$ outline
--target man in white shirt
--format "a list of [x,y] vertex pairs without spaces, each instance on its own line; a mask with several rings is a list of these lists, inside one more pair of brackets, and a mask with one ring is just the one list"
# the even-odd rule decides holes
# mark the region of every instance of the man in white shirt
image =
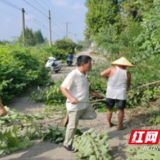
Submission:
[[64,96],[67,97],[66,105],[67,109],[68,117],[69,121],[67,126],[64,144],[64,147],[69,151],[73,151],[72,146],[72,142],[77,126],[79,118],[80,119],[94,119],[96,118],[96,114],[93,107],[90,106],[88,102],[89,102],[89,93],[93,96],[94,96],[100,99],[101,95],[95,92],[91,91],[89,91],[89,83],[87,79],[87,74],[86,76],[87,71],[90,71],[92,66],[91,61],[92,60],[90,56],[82,55],[77,58],[77,63],[78,67],[76,69],[69,73],[65,80],[63,82],[61,86],[61,90]]

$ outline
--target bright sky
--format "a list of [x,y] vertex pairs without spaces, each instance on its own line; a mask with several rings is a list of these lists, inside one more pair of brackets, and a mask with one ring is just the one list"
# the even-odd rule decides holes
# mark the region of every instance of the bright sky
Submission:
[[62,39],[66,34],[66,22],[68,22],[68,38],[70,38],[74,41],[79,39],[80,40],[84,40],[84,36],[83,34],[85,27],[85,14],[87,11],[87,9],[84,4],[86,0],[0,0],[0,40],[7,40],[11,41],[17,37],[19,37],[21,33],[22,29],[22,13],[21,9],[24,8],[25,10],[25,24],[28,28],[32,28],[33,31],[37,31],[39,28],[42,32],[43,36],[47,38],[48,40],[48,10],[52,11],[51,12],[51,16],[52,22],[51,20],[52,41],[55,41],[57,39]]

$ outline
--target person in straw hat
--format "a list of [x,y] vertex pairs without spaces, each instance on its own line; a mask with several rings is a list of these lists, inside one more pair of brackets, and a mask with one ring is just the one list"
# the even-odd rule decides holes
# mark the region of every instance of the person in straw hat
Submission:
[[109,128],[115,125],[111,122],[112,114],[112,110],[116,102],[119,112],[118,115],[118,130],[122,130],[126,128],[127,127],[123,126],[124,109],[126,105],[126,92],[129,90],[131,81],[131,74],[126,69],[126,67],[133,67],[133,65],[124,57],[121,58],[111,63],[112,65],[116,65],[117,66],[113,66],[101,72],[101,76],[106,79],[108,80],[106,96],[106,100],[108,104],[109,105],[105,107],[109,108],[107,110],[106,116],[107,115],[108,126]]

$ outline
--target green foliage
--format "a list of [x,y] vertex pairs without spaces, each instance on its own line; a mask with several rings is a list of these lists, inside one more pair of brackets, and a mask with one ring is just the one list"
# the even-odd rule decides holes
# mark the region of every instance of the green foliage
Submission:
[[109,1],[103,0],[86,0],[86,4],[85,4],[88,9],[88,11],[86,15],[86,26],[85,35],[86,39],[89,39],[91,36],[96,34],[99,33],[99,30],[105,28],[106,26],[106,25],[110,24],[112,25],[116,23],[116,18],[118,15],[119,9],[118,5],[118,1],[116,0],[117,1],[107,0]]
[[[153,148],[153,144],[152,146],[144,146],[144,147],[143,149],[141,148],[140,147],[136,148],[132,148],[125,150],[126,152],[131,154],[131,156],[126,159],[129,160],[159,160],[160,154],[159,149],[158,151],[158,146],[154,146]],[[146,151],[144,148],[148,148]]]
[[133,43],[133,42],[141,32],[142,30],[142,26],[141,28],[140,23],[134,21],[130,21],[130,22],[126,27],[124,31],[123,30],[119,36],[118,44],[122,46],[124,46],[119,49],[121,51],[119,52],[126,53],[132,53],[136,51],[137,51],[139,46],[135,43]]
[[25,47],[21,48],[19,45],[15,46],[11,45],[1,45],[0,48],[0,63],[1,67],[0,74],[0,82],[1,80],[0,89],[0,94],[2,97],[3,103],[6,104],[7,102],[23,92],[27,89],[33,86],[39,86],[44,85],[47,81],[49,77],[48,74],[48,70],[44,67],[47,60],[49,56],[53,56],[54,57],[59,58],[62,60],[66,60],[66,56],[67,54],[68,53],[63,50],[58,50],[54,47],[45,47],[29,48]]
[[[41,123],[38,123],[38,120],[45,120],[43,119],[49,117],[53,116],[53,112],[52,110],[48,108],[41,110],[41,112],[36,113],[32,115],[33,114],[23,114],[18,112],[14,110],[11,110],[6,107],[5,107],[8,112],[8,115],[4,117],[0,117],[0,125],[1,123],[0,130],[0,155],[4,154],[8,154],[15,151],[23,149],[26,149],[32,145],[30,139],[41,138],[46,133],[43,131],[43,127]],[[9,129],[8,126],[13,126],[12,129]]]
[[[65,129],[63,128],[51,126],[47,123],[55,121],[55,117],[54,119],[52,119],[54,115],[60,114],[61,115],[63,114],[64,108],[55,106],[49,106],[44,108],[33,114],[24,114],[20,113],[15,110],[12,110],[6,107],[5,106],[6,111],[7,109],[8,115],[4,117],[0,117],[0,156],[4,154],[8,154],[15,151],[23,149],[26,149],[32,145],[32,144],[31,140],[35,139],[40,138],[43,140],[48,141],[55,143],[60,144],[64,141],[65,135]],[[77,135],[81,135],[82,133],[81,131],[77,129],[75,134]]]
[[76,51],[83,51],[89,48],[91,44],[92,43],[88,40],[83,40],[85,41],[79,41],[76,46]]
[[37,44],[41,44],[45,42],[43,41],[45,41],[41,32],[41,30],[37,30],[39,31],[36,31],[33,33],[35,42]]
[[77,45],[76,48],[76,50],[81,51],[83,48],[83,46],[81,45]]
[[34,92],[31,93],[29,100],[31,101],[40,102],[44,102],[49,105],[53,104],[55,105],[64,104],[66,99],[62,94],[60,90],[60,85],[62,84],[62,80],[60,80],[55,83],[50,84],[48,87],[42,89],[39,87],[38,86],[38,91]]
[[58,58],[62,60],[62,61],[66,61],[67,55],[68,55],[67,51],[66,51],[63,49],[57,49],[56,46],[52,46],[50,47],[43,47],[43,49],[46,53],[47,58],[48,57],[52,56],[58,59]]
[[45,83],[48,79],[47,70],[44,68],[46,57],[42,56],[44,54],[38,52],[40,51],[29,48],[22,48],[17,45],[18,46],[7,45],[3,45],[1,46],[0,47],[0,63],[1,67],[0,74],[0,81],[2,82],[0,85],[0,93],[2,96],[3,103],[7,102],[12,99],[17,95],[21,93],[28,88],[35,85],[41,85]]
[[4,41],[0,41],[0,45],[9,44],[10,42],[6,40],[2,40]]
[[92,40],[96,43],[97,47],[99,47],[101,49],[105,50],[109,53],[114,54],[119,54],[119,50],[120,51],[122,46],[121,46],[116,42],[118,42],[118,38],[117,33],[115,29],[112,25],[109,25],[103,28],[104,29],[99,30],[99,33],[95,36],[92,37]]
[[106,144],[106,141],[108,137],[106,130],[101,131],[99,134],[96,133],[94,129],[91,129],[85,132],[80,136],[75,135],[74,137],[72,146],[75,151],[79,151],[79,153],[80,154],[76,155],[76,158],[94,160],[111,160],[111,156],[109,154],[109,144]]
[[32,146],[32,142],[30,141],[28,137],[19,136],[21,135],[18,132],[18,128],[15,126],[13,126],[13,129],[5,129],[1,132],[0,130],[0,155],[4,154],[8,154],[15,151],[24,149],[28,149],[27,148]]
[[[43,34],[42,36],[41,30],[40,30],[33,32],[33,30],[26,27],[25,30],[25,46],[36,46],[34,45],[44,43],[44,41]],[[23,43],[23,35],[21,32],[21,34],[18,41],[21,43]]]
[[[129,1],[125,0],[121,3],[120,7],[121,6],[123,14],[124,20],[125,23],[129,23],[126,21],[132,19],[135,21],[141,21],[142,19],[142,14],[141,7],[135,4],[137,3],[134,3],[138,0],[131,0]],[[145,5],[148,4],[147,2]]]
[[62,144],[63,140],[64,142],[65,136],[65,130],[63,129],[59,129],[57,128],[53,129],[49,127],[46,132],[42,134],[42,140],[48,140],[53,143],[53,142]]
[[159,16],[160,8],[160,2],[155,0],[152,6],[149,10],[149,11],[144,8],[144,15],[143,22],[141,24],[143,28],[143,31],[140,33],[135,42],[139,44],[140,44],[139,50],[143,52],[143,56],[145,53],[145,55],[149,54],[149,56],[153,54],[156,54],[160,52],[160,45],[159,41],[160,33],[159,29],[160,25],[160,19],[159,21],[160,14]]
[[57,49],[62,50],[64,50],[66,52],[66,56],[68,53],[74,54],[74,52],[76,45],[72,40],[68,39],[63,39],[61,40],[57,40],[54,45]]
[[153,115],[151,119],[150,117],[149,123],[153,124],[154,125],[158,125],[156,124],[160,123],[160,107],[159,103],[156,107],[156,110],[151,109],[150,111],[152,114]]

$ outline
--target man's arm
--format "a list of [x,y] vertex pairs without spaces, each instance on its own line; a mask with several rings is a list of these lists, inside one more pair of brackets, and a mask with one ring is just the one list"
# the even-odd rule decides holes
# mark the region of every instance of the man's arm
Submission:
[[127,92],[129,90],[131,83],[131,73],[129,72],[127,72],[127,77],[128,81],[127,82]]
[[96,98],[101,98],[102,97],[99,93],[91,91],[88,92],[93,96],[98,97]]
[[78,100],[71,96],[71,95],[68,90],[69,89],[67,89],[63,87],[60,88],[63,95],[69,99],[70,103],[75,104],[79,103],[78,102]]
[[109,75],[111,71],[111,67],[107,69],[102,72],[101,73],[100,75],[104,78],[108,80]]

